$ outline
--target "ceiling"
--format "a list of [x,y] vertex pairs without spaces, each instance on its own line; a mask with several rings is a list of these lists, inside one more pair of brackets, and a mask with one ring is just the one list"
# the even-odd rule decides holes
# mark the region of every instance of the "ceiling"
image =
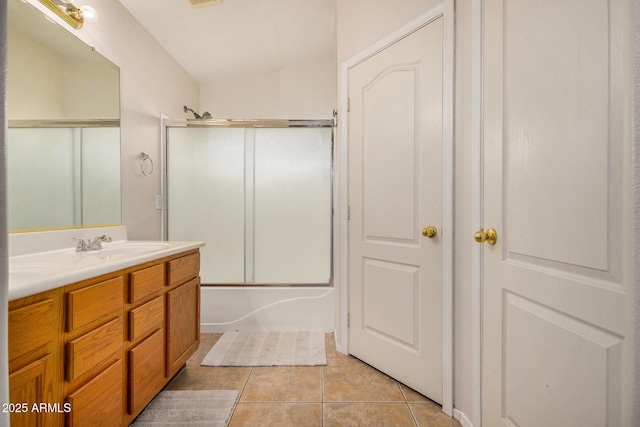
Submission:
[[236,76],[274,72],[290,64],[302,63],[321,58],[332,57],[335,49],[335,0],[224,0],[222,4],[191,8],[186,0],[119,0],[155,38],[180,64],[200,84]]

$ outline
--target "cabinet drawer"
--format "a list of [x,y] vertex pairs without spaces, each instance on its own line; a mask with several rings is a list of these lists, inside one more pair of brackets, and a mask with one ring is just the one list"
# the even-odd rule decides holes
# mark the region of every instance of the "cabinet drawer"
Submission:
[[155,333],[128,352],[129,372],[129,393],[128,398],[129,414],[135,415],[144,408],[159,391],[164,383],[164,366],[165,362],[164,353],[164,331],[160,330]]
[[66,364],[67,368],[66,377],[67,381],[71,382],[92,369],[100,365],[120,358],[123,344],[123,319],[120,317],[72,341],[67,344],[67,357]]
[[49,353],[43,347],[47,345],[53,341],[55,332],[54,311],[54,302],[52,298],[44,301],[13,310],[8,312],[8,320],[10,327],[8,333],[9,359],[10,370],[16,369],[13,362],[23,356],[30,356],[37,357],[38,355]]
[[107,318],[111,316],[121,315],[121,311],[123,306],[123,279],[122,276],[67,293],[67,322],[66,329],[68,333],[98,320]]
[[137,308],[132,310],[128,314],[128,337],[129,341],[133,342],[162,327],[164,316],[164,301],[162,295]]
[[154,294],[162,290],[164,286],[165,278],[165,264],[159,264],[154,266],[137,271],[130,274],[129,293],[129,303],[134,303]]
[[199,275],[200,265],[200,253],[195,253],[190,255],[179,258],[169,261],[169,276],[168,285],[171,286],[182,283]]
[[85,385],[67,397],[67,401],[70,405],[72,411],[67,414],[67,426],[72,427],[117,426],[122,424],[123,406],[123,362],[119,360],[112,365]]

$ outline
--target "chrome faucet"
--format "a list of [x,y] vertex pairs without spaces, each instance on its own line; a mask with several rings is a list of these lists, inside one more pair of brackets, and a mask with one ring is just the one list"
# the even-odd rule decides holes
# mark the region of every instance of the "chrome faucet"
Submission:
[[78,241],[75,252],[82,252],[102,249],[102,242],[111,242],[112,238],[107,235],[96,236],[94,239],[89,239],[85,240],[80,238],[73,238]]

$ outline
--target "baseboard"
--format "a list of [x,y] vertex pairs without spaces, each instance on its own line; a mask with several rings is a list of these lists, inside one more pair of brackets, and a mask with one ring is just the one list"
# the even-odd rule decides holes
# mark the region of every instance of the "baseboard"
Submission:
[[461,422],[462,427],[473,427],[473,425],[469,420],[464,413],[459,410],[454,408],[453,413],[453,417],[459,421]]

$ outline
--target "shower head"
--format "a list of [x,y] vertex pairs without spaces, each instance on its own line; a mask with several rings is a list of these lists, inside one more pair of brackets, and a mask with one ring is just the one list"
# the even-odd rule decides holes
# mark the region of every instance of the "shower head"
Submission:
[[195,119],[211,119],[212,117],[210,113],[208,112],[204,112],[202,115],[202,116],[197,113],[192,109],[187,107],[188,106],[184,106],[184,112],[190,112],[194,114]]
[[188,106],[184,106],[184,111],[185,113],[189,112],[193,113],[195,118],[198,119],[199,119],[202,117],[192,109],[187,107]]

